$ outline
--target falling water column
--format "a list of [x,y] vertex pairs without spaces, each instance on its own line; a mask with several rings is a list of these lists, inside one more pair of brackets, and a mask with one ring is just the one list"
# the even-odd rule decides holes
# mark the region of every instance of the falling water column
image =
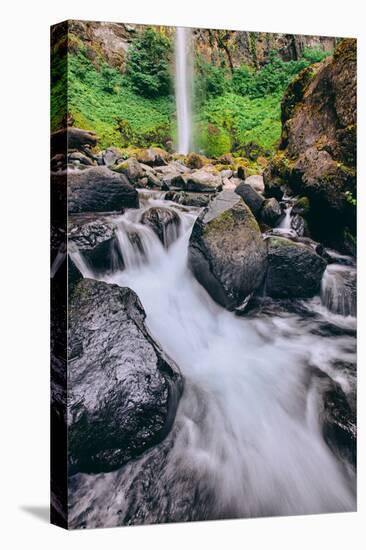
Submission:
[[178,152],[185,155],[189,152],[191,144],[191,124],[190,101],[190,90],[191,86],[190,79],[190,40],[191,30],[187,28],[177,27],[176,32],[175,63],[175,87],[177,114],[178,146]]

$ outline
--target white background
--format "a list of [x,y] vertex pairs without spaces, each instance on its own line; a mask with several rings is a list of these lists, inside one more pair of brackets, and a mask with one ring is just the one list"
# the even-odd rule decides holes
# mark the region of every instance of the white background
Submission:
[[[0,372],[1,391],[0,474],[0,537],[3,548],[71,549],[132,548],[228,548],[334,549],[358,549],[365,544],[365,492],[365,449],[363,433],[366,400],[364,379],[365,333],[362,329],[365,320],[361,305],[365,303],[364,281],[365,201],[365,66],[365,26],[361,1],[332,0],[280,1],[185,0],[181,2],[157,0],[103,1],[90,0],[28,1],[8,0],[1,8],[1,23],[0,135],[2,142],[0,150],[1,298],[2,337]],[[49,293],[48,245],[49,241],[49,186],[48,163],[49,141],[49,25],[68,18],[206,27],[341,36],[357,36],[359,40],[359,110],[359,298],[359,428],[359,510],[358,514],[330,515],[276,519],[246,520],[70,532],[48,525],[47,510],[49,495],[49,317],[48,311]]]

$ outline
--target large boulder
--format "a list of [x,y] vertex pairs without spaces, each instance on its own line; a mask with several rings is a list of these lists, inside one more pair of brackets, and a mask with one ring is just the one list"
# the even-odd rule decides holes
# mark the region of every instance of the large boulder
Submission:
[[203,167],[202,169],[192,171],[192,172],[187,174],[183,174],[182,177],[184,181],[184,188],[186,191],[197,192],[216,192],[222,189],[222,179],[220,175]]
[[124,208],[136,208],[139,206],[138,193],[123,174],[119,174],[112,171],[106,167],[94,167],[81,171],[70,171],[68,174],[68,213],[121,211]]
[[141,223],[151,227],[165,247],[167,247],[175,241],[178,236],[181,221],[178,213],[174,210],[168,208],[158,207],[152,207],[144,212],[141,218]]
[[251,185],[242,182],[236,187],[235,191],[238,195],[242,197],[244,201],[251,210],[255,216],[255,217],[259,217],[259,214],[262,208],[264,202],[264,198],[256,191],[254,189]]
[[145,172],[142,167],[140,163],[137,161],[135,157],[131,157],[126,160],[118,164],[117,166],[113,167],[113,170],[119,173],[125,174],[129,181],[133,183],[137,183],[139,179],[145,177]]
[[189,245],[189,264],[198,281],[205,287],[214,300],[223,306],[231,310],[236,309],[240,310],[250,295],[261,286],[267,268],[266,246],[255,218],[240,196],[233,192],[223,191],[214,199],[196,221],[193,228]]
[[145,312],[136,294],[130,289],[84,278],[77,286],[73,294],[69,311],[69,327],[68,354],[69,360],[68,383],[69,461],[71,473],[79,471],[93,473],[114,470],[142,453],[163,439],[171,429],[182,388],[182,378],[176,365],[166,356],[155,342],[145,326]]
[[313,248],[302,243],[292,241],[285,238],[277,237],[271,237],[267,239],[268,251],[268,267],[265,285],[266,294],[274,298],[306,298],[311,297],[319,292],[323,274],[327,264],[325,260],[320,256],[316,252]]

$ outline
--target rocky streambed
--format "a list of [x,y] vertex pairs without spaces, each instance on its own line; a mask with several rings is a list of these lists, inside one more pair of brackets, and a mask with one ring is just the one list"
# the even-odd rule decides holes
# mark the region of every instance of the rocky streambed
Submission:
[[[69,218],[69,421],[70,527],[91,527],[236,517],[251,517],[355,510],[356,448],[355,259],[311,240],[301,202],[297,196],[265,197],[262,176],[246,177],[245,171],[207,165],[192,169],[186,159],[172,159],[150,149],[143,158],[118,159],[102,152],[103,166],[71,167],[69,181],[72,208]],[[106,201],[104,195],[106,182],[114,190]]]

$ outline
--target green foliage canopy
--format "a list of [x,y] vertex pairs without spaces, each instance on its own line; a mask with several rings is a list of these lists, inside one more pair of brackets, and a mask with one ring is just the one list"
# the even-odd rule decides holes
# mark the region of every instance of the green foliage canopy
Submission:
[[171,86],[171,79],[169,67],[169,63],[171,50],[171,44],[169,39],[161,33],[152,28],[147,28],[132,44],[129,50],[126,65],[126,73],[135,91],[141,95],[150,98],[169,95]]

